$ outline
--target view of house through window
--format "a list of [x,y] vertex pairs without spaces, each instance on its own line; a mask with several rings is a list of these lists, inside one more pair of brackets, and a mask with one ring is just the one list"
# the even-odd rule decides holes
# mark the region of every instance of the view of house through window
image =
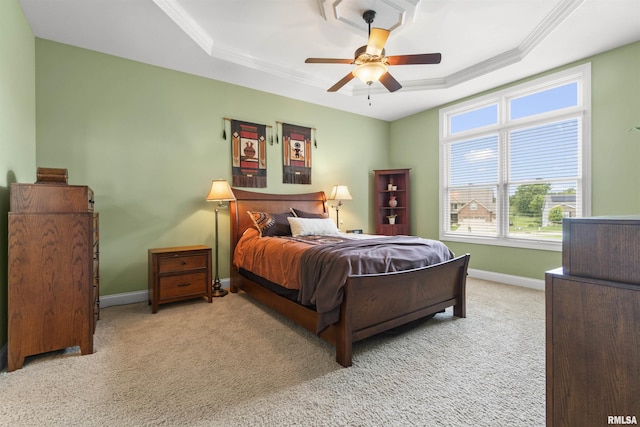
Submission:
[[590,92],[590,66],[584,65],[441,110],[440,115],[440,155],[441,171],[440,238],[444,240],[464,241],[527,247],[561,249],[562,218],[588,215],[590,210],[589,142]]

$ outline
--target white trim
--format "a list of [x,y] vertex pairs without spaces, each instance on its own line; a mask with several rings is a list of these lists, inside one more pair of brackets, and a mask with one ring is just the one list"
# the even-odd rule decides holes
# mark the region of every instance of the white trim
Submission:
[[544,291],[545,287],[545,281],[541,279],[536,279],[499,273],[474,269],[468,269],[468,273],[469,277],[501,283],[511,285]]
[[[143,291],[137,291],[101,296],[100,299],[100,307],[103,308],[114,306],[131,304],[144,302],[149,300],[148,289]],[[230,280],[229,278],[225,278],[220,280],[223,288],[229,288]]]
[[[544,280],[530,278],[499,273],[469,268],[468,273],[469,277],[511,285],[539,290],[544,290],[545,286]],[[100,299],[100,307],[104,308],[112,306],[132,304],[144,302],[148,300],[148,291],[144,290],[103,296]],[[3,365],[3,360],[6,364],[7,344],[0,350],[0,370]],[[228,289],[230,282],[230,278],[221,279],[222,287]]]
[[148,291],[147,290],[143,291],[138,291],[116,294],[108,295],[100,297],[100,307],[103,308],[113,306],[131,304],[143,302],[148,300]]
[[[455,86],[522,61],[536,46],[547,38],[557,27],[583,4],[585,0],[560,0],[550,13],[517,45],[497,55],[480,61],[466,68],[454,72],[442,78],[409,80],[401,82],[404,92],[442,89]],[[202,26],[180,4],[178,0],[151,0],[186,34],[209,56],[268,73],[286,79],[319,87],[326,87],[326,78],[319,79],[297,67],[283,66],[277,63],[256,58],[244,52],[240,52],[235,49],[226,49],[218,45]],[[398,22],[388,29],[397,31],[414,22],[418,12],[421,0],[379,0],[398,13]],[[316,0],[322,19],[332,18],[364,32],[368,27],[360,20],[352,21],[344,18],[337,10],[341,4],[345,7],[345,1]],[[379,87],[372,89],[365,87],[341,89],[342,95],[358,96],[368,92],[372,94],[387,93],[386,89]]]
[[531,52],[536,46],[547,38],[549,34],[550,34],[580,6],[584,3],[584,0],[566,0],[558,3],[554,8],[532,32],[521,43],[518,47],[523,58]]
[[531,239],[519,238],[504,238],[485,236],[456,235],[455,233],[442,233],[439,240],[446,241],[484,245],[498,246],[520,248],[562,252],[562,244],[561,240],[544,240],[532,238]]
[[[558,120],[563,120],[582,115],[580,120],[582,143],[579,148],[579,165],[580,169],[577,180],[581,198],[581,205],[578,209],[579,217],[586,217],[591,215],[591,85],[591,63],[586,63],[541,77],[443,108],[439,110],[439,200],[441,208],[439,210],[439,239],[453,241],[557,251],[561,251],[561,241],[553,239],[526,239],[508,235],[508,189],[505,185],[509,183],[505,149],[506,145],[504,138],[511,130]],[[497,212],[497,236],[476,236],[462,235],[449,231],[450,207],[445,189],[447,184],[451,166],[448,152],[451,144],[471,138],[479,138],[499,130],[498,148],[500,159],[498,165]],[[514,120],[508,118],[508,104],[512,99],[566,84],[574,81],[578,82],[578,106]],[[450,134],[450,117],[496,103],[498,101],[498,124]],[[494,183],[475,183],[479,186],[489,185]]]
[[213,44],[213,40],[209,35],[181,5],[175,0],[153,0],[156,5],[171,19],[203,50],[209,55],[211,55]]
[[[466,139],[470,135],[489,133],[502,128],[509,128],[526,124],[532,124],[543,122],[550,117],[565,117],[580,111],[591,109],[591,62],[583,64],[518,84],[461,102],[453,104],[439,110],[440,136],[441,142],[448,142]],[[508,103],[509,100],[556,87],[579,80],[583,80],[578,92],[578,106],[541,114],[526,118],[515,119],[508,119],[506,110],[501,103]],[[497,125],[491,125],[478,129],[459,132],[452,136],[449,131],[448,122],[450,117],[488,106],[498,104],[499,114],[505,114],[500,117]],[[585,92],[584,87],[589,88]]]
[[[486,271],[474,269],[468,269],[468,273],[469,277],[511,285],[539,290],[545,290],[545,281],[541,280]],[[120,305],[132,304],[147,301],[149,292],[145,290],[104,296],[100,298],[100,304],[101,308]],[[6,343],[0,350],[0,370],[5,369],[7,365],[8,343]],[[223,288],[228,288],[230,278],[221,279]]]

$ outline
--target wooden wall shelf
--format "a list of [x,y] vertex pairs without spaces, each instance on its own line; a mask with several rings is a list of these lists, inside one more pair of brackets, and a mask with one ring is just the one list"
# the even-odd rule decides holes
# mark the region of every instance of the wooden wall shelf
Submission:
[[[410,169],[387,169],[387,170],[374,170],[374,193],[376,234],[385,235],[406,235],[410,234],[410,177],[409,173]],[[394,207],[389,205],[390,198],[395,198],[398,204]],[[394,216],[393,223],[390,223],[389,216]]]

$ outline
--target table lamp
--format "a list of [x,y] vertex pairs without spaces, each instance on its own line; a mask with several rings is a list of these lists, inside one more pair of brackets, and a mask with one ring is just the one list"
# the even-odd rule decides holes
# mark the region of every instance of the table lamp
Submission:
[[332,205],[332,208],[336,208],[336,224],[339,229],[339,210],[342,205],[342,200],[353,200],[346,185],[334,185],[329,197],[328,200],[336,200],[338,201],[337,205]]

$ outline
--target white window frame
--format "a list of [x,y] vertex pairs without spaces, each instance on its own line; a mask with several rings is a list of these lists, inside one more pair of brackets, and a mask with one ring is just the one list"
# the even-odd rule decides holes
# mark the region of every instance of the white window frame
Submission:
[[[439,166],[440,172],[439,195],[439,222],[440,240],[471,243],[559,251],[563,250],[561,240],[517,238],[509,235],[508,177],[507,173],[508,163],[506,136],[509,131],[523,127],[532,127],[553,118],[559,120],[577,117],[581,118],[581,129],[582,143],[580,147],[579,184],[581,188],[581,205],[576,207],[582,217],[591,216],[591,64],[587,63],[543,77],[441,109],[439,113]],[[448,148],[451,143],[479,137],[488,134],[498,134],[499,159],[498,170],[497,206],[496,204],[498,229],[497,237],[470,235],[448,232],[450,219],[450,206],[447,195],[450,169],[448,154]],[[578,99],[577,106],[534,115],[513,120],[509,119],[509,100],[566,84],[578,82]],[[498,124],[451,134],[449,126],[451,116],[498,103]]]

